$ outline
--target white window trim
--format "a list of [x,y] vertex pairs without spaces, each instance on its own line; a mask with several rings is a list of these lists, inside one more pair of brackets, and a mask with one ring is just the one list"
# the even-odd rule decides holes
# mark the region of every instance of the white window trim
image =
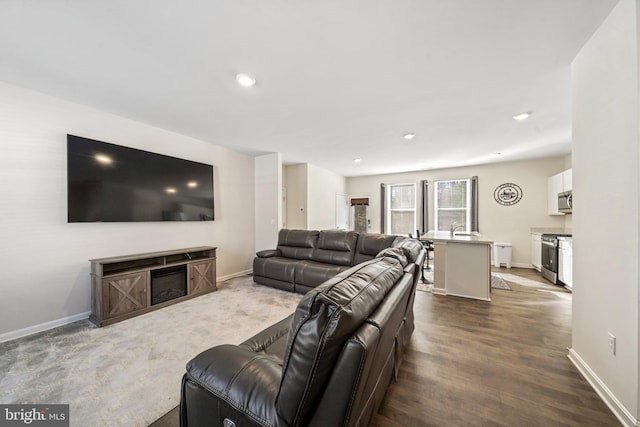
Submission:
[[[463,232],[471,232],[471,192],[471,178],[463,178],[461,179],[455,179],[443,180],[435,181],[434,186],[434,230],[439,230],[439,226],[438,222],[439,216],[438,214],[439,210],[443,210],[455,211],[466,210],[466,226]],[[467,207],[463,209],[461,208],[445,208],[439,209],[438,204],[438,186],[440,183],[457,182],[460,181],[467,181],[466,203]]]
[[[417,228],[417,211],[418,213],[417,204],[417,187],[416,183],[406,182],[408,183],[404,183],[386,184],[385,203],[386,208],[384,222],[385,220],[385,227],[386,233],[391,234],[391,211],[400,212],[414,212],[414,218],[412,230],[409,232],[414,233]],[[414,209],[391,209],[391,192],[392,187],[401,186],[409,186],[407,185],[413,186],[414,190]]]

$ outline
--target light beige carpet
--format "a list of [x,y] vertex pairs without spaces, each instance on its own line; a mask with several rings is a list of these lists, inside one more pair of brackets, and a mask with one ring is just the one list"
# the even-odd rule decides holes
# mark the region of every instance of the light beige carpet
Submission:
[[80,427],[103,426],[126,427],[145,427],[179,404],[180,382],[187,362],[200,352],[214,345],[241,342],[273,323],[291,314],[302,296],[255,284],[249,275],[218,284],[218,291],[103,328],[97,328],[87,321],[81,321],[39,334],[0,344],[0,404],[18,403],[25,404],[48,403],[70,404],[70,425]]

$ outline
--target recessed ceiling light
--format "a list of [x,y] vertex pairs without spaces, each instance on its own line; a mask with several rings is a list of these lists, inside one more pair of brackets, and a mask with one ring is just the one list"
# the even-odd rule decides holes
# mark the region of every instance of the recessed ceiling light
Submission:
[[359,163],[363,160],[360,158],[354,158],[353,161],[355,163]]
[[199,184],[195,181],[191,181],[187,183],[187,186],[190,188],[196,188],[198,185]]
[[173,194],[177,193],[177,190],[175,188],[171,187],[167,187],[165,190],[165,192],[169,194]]
[[236,76],[236,80],[241,86],[248,87],[254,86],[256,82],[255,78],[249,75],[242,73],[241,73]]
[[520,113],[513,116],[513,119],[517,121],[521,121],[525,120],[529,118],[531,114],[530,112],[522,112],[524,113]]
[[404,139],[409,140],[413,139],[415,136],[415,134],[413,133],[406,133],[403,135]]

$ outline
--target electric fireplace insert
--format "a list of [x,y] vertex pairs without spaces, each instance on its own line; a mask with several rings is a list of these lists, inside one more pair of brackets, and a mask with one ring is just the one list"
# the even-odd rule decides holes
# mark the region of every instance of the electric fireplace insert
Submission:
[[187,295],[187,265],[177,266],[151,270],[151,305],[157,304]]

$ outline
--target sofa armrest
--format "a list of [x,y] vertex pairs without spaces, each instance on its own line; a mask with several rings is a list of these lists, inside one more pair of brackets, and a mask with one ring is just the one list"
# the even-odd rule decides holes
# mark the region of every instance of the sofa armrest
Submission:
[[[227,418],[239,425],[282,425],[275,407],[275,402],[281,378],[282,366],[278,359],[262,353],[257,353],[247,348],[233,345],[221,345],[209,349],[199,354],[187,364],[187,372],[183,380],[181,411],[189,426],[202,425],[212,425]],[[198,402],[207,408],[197,408]],[[216,414],[211,413],[215,407]]]
[[280,250],[276,249],[266,249],[268,250],[263,250],[256,253],[257,257],[261,258],[265,258],[282,256]]
[[240,346],[248,349],[256,353],[263,353],[273,355],[280,359],[283,359],[288,340],[288,336],[291,326],[293,314],[272,325],[240,344]]

